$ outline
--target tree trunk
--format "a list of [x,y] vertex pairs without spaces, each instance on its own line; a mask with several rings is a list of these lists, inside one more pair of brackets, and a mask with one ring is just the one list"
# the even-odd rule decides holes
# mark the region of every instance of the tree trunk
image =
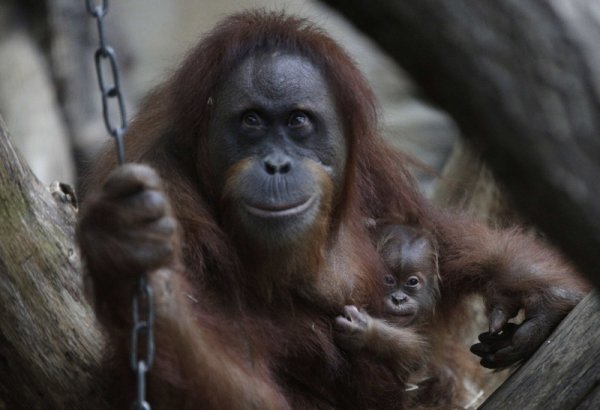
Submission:
[[599,286],[600,246],[600,191],[596,188],[600,172],[600,51],[596,45],[600,34],[600,8],[598,2],[585,0],[512,0],[475,2],[468,0],[384,0],[373,2],[361,0],[322,0],[336,8],[370,36],[408,71],[428,96],[453,116],[466,137],[480,146],[484,158],[511,195],[522,214],[537,225]]
[[74,239],[75,214],[74,197],[64,186],[54,184],[51,192],[39,182],[14,148],[0,118],[0,231],[3,237],[0,241],[0,402],[4,401],[7,409],[109,409],[102,396],[103,377],[101,371],[104,341],[92,310],[83,294],[80,261]]

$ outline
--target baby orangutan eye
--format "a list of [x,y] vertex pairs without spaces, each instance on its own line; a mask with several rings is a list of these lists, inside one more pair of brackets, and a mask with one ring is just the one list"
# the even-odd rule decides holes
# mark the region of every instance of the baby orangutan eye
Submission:
[[392,287],[396,285],[396,279],[391,275],[387,275],[384,277],[384,281],[385,285]]
[[419,285],[420,281],[418,277],[416,276],[410,276],[406,282],[406,286],[409,287],[413,288]]

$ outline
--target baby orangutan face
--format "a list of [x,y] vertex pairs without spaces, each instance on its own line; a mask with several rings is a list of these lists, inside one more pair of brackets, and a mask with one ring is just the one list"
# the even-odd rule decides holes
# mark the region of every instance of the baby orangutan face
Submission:
[[390,224],[381,228],[378,244],[379,251],[383,258],[389,272],[384,278],[384,282],[387,289],[384,301],[384,311],[394,323],[403,326],[422,323],[430,319],[434,312],[435,304],[439,297],[439,278],[435,250],[430,240],[422,234],[411,228],[397,224]]

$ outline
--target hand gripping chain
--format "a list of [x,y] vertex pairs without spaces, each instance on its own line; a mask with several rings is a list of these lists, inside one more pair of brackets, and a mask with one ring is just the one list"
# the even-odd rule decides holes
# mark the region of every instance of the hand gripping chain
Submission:
[[[115,139],[119,166],[125,162],[123,138],[127,127],[127,122],[124,101],[120,86],[119,75],[119,70],[114,49],[106,44],[103,20],[108,11],[109,0],[102,0],[99,5],[93,0],[86,0],[87,10],[97,21],[97,26],[99,38],[99,46],[94,56],[99,86],[102,98],[103,114],[105,126],[110,135]],[[141,276],[134,294],[132,302],[132,323],[130,362],[131,367],[136,376],[136,398],[132,405],[132,410],[151,410],[151,406],[146,400],[146,375],[153,363],[154,355],[153,323],[154,317],[152,298],[152,291],[145,277]],[[115,121],[111,117],[109,103],[116,99],[120,121]],[[108,85],[106,76],[110,73],[112,80],[112,85]]]

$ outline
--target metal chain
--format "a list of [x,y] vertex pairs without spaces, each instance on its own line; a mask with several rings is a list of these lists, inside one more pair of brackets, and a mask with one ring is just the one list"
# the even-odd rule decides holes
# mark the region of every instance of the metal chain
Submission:
[[[136,391],[137,395],[132,407],[133,410],[150,410],[150,404],[145,400],[146,394],[146,374],[152,365],[154,357],[153,327],[154,315],[153,308],[152,291],[145,278],[141,277],[138,284],[137,292],[134,293],[132,306],[133,318],[133,325],[131,342],[130,363],[132,369],[136,375],[137,387]],[[139,341],[145,337],[146,342],[144,355],[139,351],[139,347],[143,346]]]
[[[96,4],[96,0],[86,0],[87,10],[97,21],[97,29],[99,37],[99,47],[95,53],[94,57],[99,86],[102,97],[103,115],[106,128],[115,140],[117,148],[117,153],[120,166],[125,162],[124,151],[123,136],[127,128],[127,124],[124,100],[120,86],[118,66],[114,49],[110,46],[106,44],[104,25],[103,19],[108,12],[109,0],[102,0],[101,4]],[[111,116],[109,102],[115,99],[118,106],[120,121],[115,122]],[[109,70],[112,77],[112,85],[108,84],[106,76]]]
[[[116,141],[118,162],[121,166],[125,162],[123,138],[127,127],[127,122],[123,95],[120,88],[119,71],[115,51],[106,43],[103,19],[108,12],[109,0],[103,0],[98,4],[93,0],[86,0],[87,10],[97,21],[97,26],[99,38],[99,46],[94,56],[100,91],[101,90],[104,121],[107,130]],[[139,280],[137,288],[134,292],[132,303],[132,316],[133,320],[131,338],[130,365],[136,377],[136,398],[132,405],[132,410],[151,410],[150,404],[146,400],[146,375],[152,365],[154,358],[154,348],[153,325],[154,319],[152,291],[144,275]],[[114,123],[110,113],[109,101],[114,101],[115,98],[118,105],[120,120]],[[112,79],[112,85],[107,85],[105,74],[109,66]]]

